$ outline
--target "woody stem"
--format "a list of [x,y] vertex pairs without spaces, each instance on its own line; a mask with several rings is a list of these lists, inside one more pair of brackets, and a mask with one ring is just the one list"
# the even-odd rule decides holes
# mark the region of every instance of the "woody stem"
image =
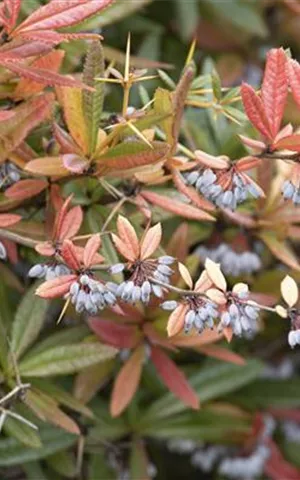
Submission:
[[5,238],[3,239],[11,240],[19,244],[29,247],[34,248],[39,242],[30,238],[26,237],[24,237],[14,232],[3,229],[0,228],[0,237]]

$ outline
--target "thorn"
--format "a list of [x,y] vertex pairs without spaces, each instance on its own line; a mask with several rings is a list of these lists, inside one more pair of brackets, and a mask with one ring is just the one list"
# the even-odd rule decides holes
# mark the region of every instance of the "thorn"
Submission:
[[186,65],[188,65],[193,59],[195,51],[196,45],[196,39],[195,37],[190,47],[187,58],[185,64]]
[[126,53],[125,67],[124,74],[124,81],[127,82],[128,82],[129,78],[130,64],[130,56],[131,40],[131,36],[130,32],[129,32],[127,40]]

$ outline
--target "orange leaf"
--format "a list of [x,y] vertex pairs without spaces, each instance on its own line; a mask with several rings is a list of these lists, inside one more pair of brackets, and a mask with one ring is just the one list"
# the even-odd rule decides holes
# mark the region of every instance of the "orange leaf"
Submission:
[[300,265],[296,255],[286,242],[281,241],[277,239],[275,235],[270,234],[266,232],[263,232],[258,235],[261,239],[267,246],[274,256],[287,265],[291,268],[296,269],[294,270],[300,271]]
[[88,268],[93,264],[95,256],[101,245],[101,239],[99,235],[100,234],[93,234],[89,239],[84,249],[83,256],[83,263],[86,268]]
[[5,196],[11,199],[18,200],[23,200],[34,196],[40,193],[48,187],[48,182],[44,180],[25,179],[15,183],[5,191]]
[[0,111],[0,122],[5,121],[11,118],[15,115],[15,112],[12,110],[4,110]]
[[130,251],[132,251],[133,254],[135,258],[138,258],[140,253],[139,241],[134,228],[130,222],[124,217],[120,215],[119,214],[117,221],[117,227],[118,233],[121,239],[125,244]]
[[214,284],[215,286],[224,292],[226,291],[227,287],[226,280],[222,272],[221,271],[220,266],[207,257],[205,263],[205,268],[208,275],[210,279]]
[[173,311],[168,320],[167,328],[168,336],[171,337],[177,334],[183,330],[184,326],[184,318],[186,313],[188,309],[188,305],[181,304]]
[[296,152],[300,152],[300,134],[293,134],[295,135],[290,135],[281,139],[282,140],[277,141],[273,146],[273,148],[275,148],[278,150],[286,149],[291,150]]
[[199,408],[199,399],[196,393],[189,384],[185,376],[181,370],[179,370],[175,363],[160,349],[152,346],[151,353],[151,359],[157,371],[163,382],[172,393],[176,396],[188,406],[196,410],[200,409]]
[[242,158],[236,162],[236,166],[240,172],[246,171],[256,167],[260,165],[262,161],[261,159],[255,157],[249,156]]
[[6,227],[8,227],[15,224],[21,220],[21,216],[16,214],[0,214],[0,226],[1,228]]
[[68,292],[71,285],[78,277],[75,275],[65,275],[45,282],[38,287],[35,293],[39,296],[43,298],[50,299],[60,297],[64,295]]
[[172,169],[172,174],[175,186],[176,186],[178,190],[191,200],[198,208],[204,209],[210,211],[214,211],[215,207],[212,203],[205,199],[201,197],[195,188],[187,186],[183,180],[181,175],[179,171],[175,169]]
[[159,246],[161,241],[162,235],[162,230],[160,222],[147,231],[144,237],[141,242],[141,251],[140,256],[141,260],[144,260],[150,257],[156,250]]
[[[54,72],[58,72],[61,66],[65,53],[63,50],[54,50],[47,54],[38,58],[32,62],[30,66],[36,68]],[[44,85],[36,82],[30,79],[23,78],[19,82],[14,92],[14,96],[19,97],[23,97],[38,93],[44,89]]]
[[110,405],[110,412],[113,418],[120,415],[130,402],[136,392],[140,379],[142,369],[142,365],[144,357],[144,345],[141,345],[135,350],[125,364],[124,364],[116,378],[113,388]]
[[55,221],[53,232],[53,238],[58,240],[61,236],[62,224],[63,226],[68,209],[73,197],[73,193],[67,197],[67,198],[62,205],[58,212],[56,216]]
[[137,259],[132,251],[133,250],[129,250],[127,244],[124,243],[117,235],[113,234],[112,235],[112,240],[120,254],[124,256],[125,258],[131,262],[133,262]]
[[73,243],[69,240],[65,240],[62,245],[61,254],[65,261],[68,266],[72,269],[76,271],[76,270],[80,270],[80,262],[78,258],[76,248]]
[[47,256],[53,256],[55,253],[55,249],[50,242],[42,242],[44,243],[39,243],[39,244],[35,246],[35,250],[42,255]]
[[300,106],[300,67],[299,63],[295,60],[289,59],[287,63],[287,70],[289,81],[290,86],[292,91],[293,97],[298,106]]
[[61,156],[57,157],[43,157],[35,159],[27,163],[25,167],[25,170],[35,174],[48,176],[52,177],[57,175],[59,177],[69,175],[68,170],[64,167],[63,160]]
[[286,102],[288,91],[288,84],[286,72],[286,65],[287,61],[284,49],[280,48],[278,49],[271,49],[268,53],[261,93],[262,100],[270,128],[270,132],[273,138],[275,138],[280,128]]
[[139,194],[151,203],[155,204],[163,209],[184,217],[189,219],[198,220],[215,221],[215,218],[203,211],[195,207],[181,202],[172,198],[161,195],[152,191],[143,191]]
[[237,354],[225,348],[213,345],[208,345],[201,347],[197,348],[197,350],[206,355],[224,361],[232,363],[238,365],[245,365],[246,362],[244,358]]
[[56,123],[54,123],[53,127],[53,131],[54,137],[57,142],[59,145],[60,149],[60,153],[65,154],[75,154],[80,155],[81,151],[77,144],[74,141],[70,135]]
[[179,272],[181,276],[184,281],[188,286],[191,290],[193,287],[193,281],[191,276],[187,268],[183,263],[179,262],[178,265]]

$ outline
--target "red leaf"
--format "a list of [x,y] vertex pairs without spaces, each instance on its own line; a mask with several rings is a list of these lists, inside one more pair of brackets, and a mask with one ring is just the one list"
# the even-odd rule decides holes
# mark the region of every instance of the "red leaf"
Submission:
[[2,242],[6,250],[8,259],[9,259],[12,264],[16,264],[18,261],[18,252],[16,244],[12,241],[5,239],[1,239],[1,244]]
[[129,249],[128,248],[127,244],[124,243],[117,235],[113,234],[112,235],[112,239],[117,249],[122,256],[131,262],[134,262],[136,259],[134,252]]
[[110,407],[110,412],[113,418],[120,415],[130,402],[136,392],[140,379],[142,368],[142,364],[144,357],[144,345],[142,345],[136,349],[121,369],[115,381],[112,393]]
[[5,22],[7,27],[6,30],[8,33],[13,29],[17,21],[21,5],[21,0],[4,0],[4,9],[6,12],[6,22]]
[[35,294],[43,298],[50,299],[60,297],[64,295],[68,292],[71,285],[77,278],[77,275],[65,275],[45,282],[38,287]]
[[80,206],[75,206],[67,212],[62,221],[60,229],[59,240],[64,240],[69,239],[73,237],[77,234],[80,229],[83,219],[83,214],[82,210]]
[[65,261],[68,266],[75,271],[80,270],[80,262],[77,255],[76,248],[73,243],[69,240],[65,240],[62,246],[61,253],[61,254]]
[[27,19],[22,22],[14,32],[14,36],[19,35],[20,33],[32,30],[50,30],[70,26],[79,23],[100,11],[112,3],[112,0],[63,0],[52,0],[31,14]]
[[203,211],[195,207],[181,202],[172,198],[161,195],[151,191],[143,191],[139,194],[151,203],[155,204],[163,209],[186,218],[197,220],[215,221],[215,218]]
[[120,324],[113,321],[94,317],[89,319],[88,323],[93,332],[103,341],[108,344],[118,348],[127,348],[131,349],[135,347],[140,336],[136,327],[129,325]]
[[73,195],[72,194],[67,197],[67,198],[63,204],[56,217],[55,222],[53,234],[53,238],[56,239],[60,239],[61,237],[61,233],[63,225],[68,209],[73,197]]
[[287,98],[288,90],[288,84],[286,72],[286,64],[287,62],[284,50],[282,48],[278,49],[271,49],[268,54],[261,93],[262,100],[270,128],[270,132],[273,138],[275,138],[280,129],[282,119]]
[[83,256],[83,262],[85,267],[88,268],[93,264],[95,256],[97,253],[101,245],[101,239],[99,235],[100,234],[93,234],[89,239],[84,249]]
[[245,111],[250,121],[261,134],[271,140],[273,139],[273,135],[272,135],[262,100],[257,95],[254,90],[249,84],[243,83],[241,87],[241,91],[242,99]]
[[198,397],[196,393],[189,384],[185,376],[181,370],[179,370],[175,363],[159,348],[153,347],[151,351],[151,358],[154,365],[157,371],[161,378],[164,383],[170,391],[187,405],[194,409],[199,409],[199,401]]
[[293,96],[294,100],[300,108],[300,64],[295,60],[289,59],[287,63],[287,71],[289,82]]
[[44,180],[24,179],[26,180],[21,180],[10,187],[5,191],[5,196],[11,199],[18,200],[23,200],[34,196],[40,193],[48,187],[48,182]]
[[284,458],[282,454],[277,446],[274,441],[270,440],[267,445],[271,448],[271,453],[266,463],[264,471],[268,476],[272,480],[300,480],[300,470],[299,470],[287,461]]
[[12,214],[0,214],[0,227],[3,228],[11,226],[15,224],[21,220],[21,216],[20,215]]
[[50,242],[42,242],[44,243],[39,243],[39,244],[35,246],[35,250],[42,255],[47,256],[53,256],[55,253],[55,249]]

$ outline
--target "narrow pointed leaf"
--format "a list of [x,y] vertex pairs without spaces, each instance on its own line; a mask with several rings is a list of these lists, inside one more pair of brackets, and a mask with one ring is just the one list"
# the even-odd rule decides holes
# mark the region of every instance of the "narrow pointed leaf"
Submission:
[[269,124],[263,104],[261,99],[250,85],[243,83],[241,89],[241,93],[245,111],[249,119],[255,128],[265,137],[273,141],[273,138]]
[[48,182],[44,180],[40,180],[36,179],[36,180],[27,179],[25,180],[21,180],[10,187],[5,191],[5,196],[11,199],[18,200],[23,200],[34,196],[39,194],[43,191],[48,187]]
[[161,242],[162,236],[162,231],[161,224],[159,223],[149,229],[144,236],[144,237],[141,242],[141,252],[140,256],[141,260],[145,260],[145,259],[150,257],[156,250],[159,246]]

